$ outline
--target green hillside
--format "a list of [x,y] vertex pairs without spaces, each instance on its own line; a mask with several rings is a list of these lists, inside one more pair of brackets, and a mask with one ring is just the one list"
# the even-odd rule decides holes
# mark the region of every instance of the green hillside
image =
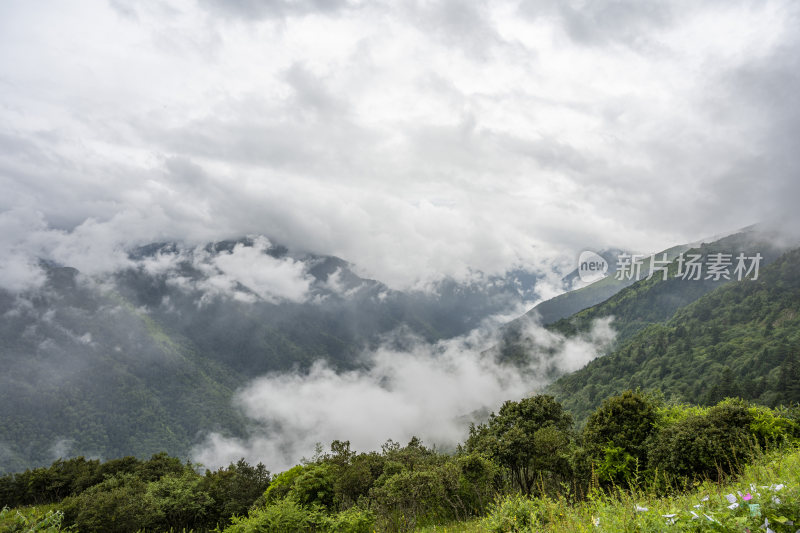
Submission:
[[[636,279],[619,278],[613,274],[614,264],[618,257],[614,255],[609,255],[605,258],[609,263],[609,274],[605,277],[584,287],[566,292],[536,305],[525,316],[537,318],[543,325],[548,325],[573,315],[585,309],[601,303],[610,298],[625,288],[636,283]],[[655,254],[659,259],[665,252],[669,260],[673,260],[680,253],[690,249],[690,245],[679,245]],[[643,261],[642,270],[648,272],[650,261],[649,257]]]
[[[677,246],[655,255],[658,261],[666,254],[667,260],[675,259],[668,267],[667,280],[658,271],[648,280],[650,258],[644,258],[640,279],[618,281],[612,275],[582,289],[568,293],[558,298],[568,298],[572,293],[577,295],[570,305],[581,301],[588,302],[606,291],[614,294],[609,298],[570,316],[545,325],[547,329],[569,337],[590,332],[596,320],[613,317],[612,326],[616,333],[614,341],[607,349],[611,351],[621,346],[635,334],[653,324],[663,323],[671,318],[676,311],[721,286],[731,283],[730,279],[705,279],[704,273],[699,280],[685,280],[678,276],[679,261],[675,258],[682,252],[687,259],[691,255],[700,255],[704,263],[712,254],[723,253],[736,257],[740,252],[748,256],[757,252],[761,254],[760,268],[764,268],[786,251],[772,243],[771,236],[749,229],[691,249],[684,246]],[[558,354],[541,347],[530,337],[529,328],[531,323],[538,323],[537,306],[528,313],[504,326],[500,342],[487,353],[500,360],[513,363],[521,368],[537,367],[541,377],[553,381],[565,373],[553,358]]]
[[[59,457],[73,455],[105,458],[129,455],[145,457],[162,450],[183,458],[209,431],[241,437],[246,422],[233,400],[234,392],[255,377],[275,371],[303,371],[321,359],[339,371],[364,366],[363,352],[383,343],[388,333],[399,329],[431,342],[469,332],[487,317],[507,308],[535,285],[536,277],[519,270],[502,279],[489,279],[485,285],[442,280],[433,292],[395,291],[377,281],[358,277],[347,262],[336,257],[307,254],[290,257],[287,248],[278,246],[262,249],[256,240],[246,238],[190,248],[173,243],[156,243],[129,251],[130,265],[102,279],[89,278],[72,267],[42,262],[48,281],[39,289],[15,293],[0,288],[0,473],[46,464]],[[217,261],[247,256],[246,271],[267,270],[276,262],[301,270],[308,289],[305,299],[259,297],[257,290],[225,276]]]
[[[614,327],[617,332],[616,342],[618,346],[649,325],[666,321],[680,308],[693,302],[707,293],[732,281],[722,278],[718,280],[705,279],[705,273],[700,280],[685,280],[677,276],[679,265],[677,259],[669,265],[667,280],[657,273],[651,279],[646,279],[649,262],[643,266],[641,280],[621,290],[613,296],[601,303],[583,310],[568,318],[557,321],[548,328],[569,335],[589,329],[595,319],[614,316]],[[735,256],[740,253],[751,254],[758,252],[763,258],[760,265],[763,269],[783,253],[763,235],[755,232],[741,232],[685,251],[685,256],[700,254],[705,262],[711,254],[724,253]]]
[[[586,367],[555,382],[549,389],[580,419],[584,419],[604,398],[630,388],[661,390],[667,397],[674,396],[682,400],[707,404],[728,396],[740,396],[770,405],[800,401],[800,249],[785,254],[762,270],[757,280],[746,280],[729,283],[712,291],[679,310],[664,324],[656,321],[670,310],[658,297],[662,292],[649,288],[653,283],[643,282],[633,286],[602,306],[585,311],[559,327],[577,327],[601,313],[620,313],[623,340],[614,352],[590,363]],[[693,289],[693,283],[685,283],[687,291],[703,289]]]
[[243,420],[229,400],[241,379],[234,372],[198,351],[179,336],[167,332],[153,319],[113,292],[104,294],[88,289],[77,282],[73,269],[51,269],[47,290],[37,299],[23,304],[7,297],[0,302],[5,318],[0,323],[0,363],[3,367],[0,391],[0,471],[23,469],[33,464],[43,464],[74,449],[99,458],[127,454],[143,456],[161,451],[183,456],[200,427],[213,427],[237,433],[243,429]]

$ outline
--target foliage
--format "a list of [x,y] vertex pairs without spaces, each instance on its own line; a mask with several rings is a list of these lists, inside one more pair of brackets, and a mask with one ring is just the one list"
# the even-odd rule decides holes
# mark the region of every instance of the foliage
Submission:
[[264,493],[264,497],[267,503],[271,503],[278,500],[285,498],[292,489],[296,480],[303,472],[305,467],[301,465],[297,465],[275,476],[269,486]]
[[621,395],[606,399],[598,409],[590,416],[583,433],[583,438],[591,457],[599,462],[599,473],[600,481],[618,483],[629,483],[637,467],[644,469],[647,464],[647,443],[654,431],[657,417],[657,406],[655,401],[640,392],[627,390]]
[[[758,280],[746,280],[725,284],[679,310],[665,322],[654,322],[617,346],[613,353],[593,361],[584,368],[557,380],[549,389],[581,423],[605,398],[622,393],[626,389],[658,390],[680,402],[711,405],[727,397],[738,396],[767,406],[790,405],[800,402],[800,249],[783,255],[761,271]],[[637,290],[637,284],[625,290]],[[645,304],[649,297],[642,295]]]
[[568,446],[572,439],[571,432],[572,418],[552,396],[540,395],[518,401],[506,401],[497,414],[491,414],[487,423],[471,427],[465,449],[487,454],[509,470],[516,485],[526,494],[534,492],[536,479],[540,482],[540,488],[556,485],[569,476]]
[[490,507],[488,515],[482,520],[481,524],[487,531],[500,533],[509,532],[535,532],[542,524],[542,514],[544,507],[542,499],[532,499],[519,494],[515,494],[504,498],[495,503]]
[[205,519],[210,512],[213,501],[207,492],[202,489],[202,478],[188,470],[181,475],[166,475],[155,481],[148,483],[144,498],[150,525],[162,530],[188,528],[197,528],[205,524]]
[[350,508],[330,516],[322,520],[323,528],[327,531],[334,533],[370,533],[375,530],[376,516],[372,511],[355,507]]
[[47,510],[34,508],[20,509],[10,509],[4,506],[0,511],[0,530],[9,533],[55,533],[69,530],[62,528],[63,516],[63,512],[56,510]]
[[652,442],[650,452],[652,459],[651,467],[687,478],[714,478],[734,472],[752,457],[758,446],[750,431],[753,417],[747,405],[742,400],[726,400],[711,408],[703,416],[691,415],[670,426],[664,428]]
[[[143,528],[162,530],[192,528],[201,530],[227,524],[234,514],[244,514],[269,484],[269,474],[263,465],[252,467],[243,460],[226,468],[200,475],[189,465],[182,464],[179,459],[162,454],[157,454],[145,462],[130,458],[102,463],[75,460],[75,464],[92,466],[84,469],[71,469],[75,477],[58,478],[68,486],[82,486],[95,479],[99,472],[103,477],[100,481],[63,499],[57,506],[64,512],[64,523],[77,526],[81,532],[134,531]],[[58,461],[49,469],[38,469],[32,472],[38,474],[11,478],[17,484],[37,478],[51,479],[55,473],[64,472],[63,461]]]
[[318,512],[313,512],[288,497],[276,501],[267,506],[252,510],[247,517],[233,517],[231,525],[224,529],[225,533],[259,533],[263,532],[276,533],[293,533],[313,530],[316,518],[318,518]]
[[69,497],[62,501],[59,507],[64,511],[64,523],[76,526],[81,533],[125,533],[138,530],[150,525],[148,517],[149,513],[145,498],[148,484],[131,474],[121,474],[109,478],[78,495]]
[[622,491],[606,494],[600,493],[585,501],[573,504],[564,499],[537,498],[529,499],[519,496],[508,500],[518,499],[502,515],[496,508],[480,523],[481,529],[468,527],[464,531],[491,530],[489,526],[501,523],[494,531],[514,531],[513,527],[500,522],[499,518],[514,519],[511,510],[519,509],[529,517],[535,513],[536,526],[527,531],[560,533],[566,531],[633,531],[645,533],[718,531],[736,533],[744,531],[764,531],[764,524],[777,533],[794,532],[800,519],[800,449],[795,448],[760,457],[755,463],[744,468],[741,476],[721,483],[707,482],[695,485],[690,491],[657,497],[648,486],[640,490]]
[[335,495],[334,486],[337,473],[339,469],[336,465],[324,462],[323,463],[307,465],[299,474],[295,479],[292,487],[291,494],[300,504],[307,506],[321,506],[327,509],[332,509],[334,505]]
[[243,458],[236,463],[230,465],[226,468],[221,468],[215,471],[206,471],[200,488],[207,493],[213,502],[208,509],[207,524],[222,524],[235,515],[246,515],[249,508],[266,490],[270,484],[270,473],[262,463],[255,466],[249,465]]

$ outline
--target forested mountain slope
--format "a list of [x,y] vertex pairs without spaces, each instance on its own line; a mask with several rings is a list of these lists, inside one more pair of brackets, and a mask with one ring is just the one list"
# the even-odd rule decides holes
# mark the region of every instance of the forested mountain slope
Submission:
[[[739,396],[769,405],[786,404],[800,401],[800,248],[783,255],[761,271],[757,280],[733,281],[706,294],[694,302],[679,309],[668,321],[645,326],[625,341],[612,353],[589,363],[585,368],[559,379],[548,389],[580,419],[584,418],[605,398],[626,389],[638,387],[662,391],[667,398],[709,404],[727,396]],[[647,306],[640,289],[633,285],[631,295],[624,295],[610,310],[644,313]]]
[[[586,286],[566,292],[548,300],[542,302],[533,307],[526,315],[534,318],[544,325],[548,325],[573,315],[583,310],[603,302],[637,281],[633,278],[619,278],[615,275],[617,259],[623,251],[615,250],[609,253],[598,254],[605,259],[609,268],[607,276]],[[690,249],[691,245],[679,245],[663,251],[656,255],[660,258],[665,252],[670,260],[674,259],[679,253]],[[649,269],[650,260],[646,257],[642,266],[644,273]],[[564,280],[578,278],[577,269]]]
[[[615,288],[613,295],[602,302],[582,310],[569,317],[544,325],[549,330],[569,337],[590,331],[595,321],[613,317],[613,328],[617,332],[613,346],[620,346],[633,335],[650,325],[668,320],[677,310],[736,278],[733,274],[737,254],[744,253],[748,257],[757,253],[761,256],[758,268],[764,268],[782,254],[786,247],[775,244],[770,235],[752,230],[730,235],[710,243],[704,243],[696,248],[677,246],[655,255],[658,262],[666,255],[669,262],[666,279],[657,270],[649,280],[649,256],[643,260],[640,277],[619,281],[611,275],[574,293],[586,291],[596,286]],[[504,326],[501,341],[495,349],[498,359],[524,364],[537,354],[532,352],[527,334],[528,322],[538,320],[536,307],[524,316]],[[704,271],[698,280],[684,279],[678,275],[680,253],[686,261],[691,255],[700,255],[700,264],[705,264],[716,253],[730,254],[732,263],[728,278],[707,279]]]
[[144,456],[163,451],[182,457],[208,430],[239,435],[245,423],[232,402],[234,391],[256,376],[272,371],[303,370],[321,358],[338,370],[362,365],[361,353],[386,341],[384,336],[399,329],[429,341],[447,338],[469,331],[487,317],[531,296],[536,277],[524,271],[511,273],[507,278],[467,284],[445,279],[429,292],[402,292],[356,275],[348,262],[335,257],[293,253],[258,236],[189,248],[173,243],[152,244],[129,252],[127,265],[104,277],[89,277],[66,265],[42,264],[48,281],[39,289],[18,293],[0,291],[0,473],[48,463],[60,456],[81,455],[110,458],[128,455]]
[[703,265],[707,264],[712,256],[717,253],[730,254],[732,264],[728,270],[729,278],[709,279],[706,272],[701,273],[700,279],[683,279],[678,273],[680,264],[676,258],[669,264],[667,279],[659,271],[647,280],[649,264],[643,266],[640,280],[599,304],[583,310],[568,318],[560,320],[550,325],[550,329],[569,335],[588,329],[595,319],[614,316],[614,326],[617,332],[617,343],[622,343],[637,332],[651,324],[666,321],[680,308],[696,300],[705,294],[736,279],[733,271],[736,263],[735,258],[740,252],[749,257],[757,253],[761,255],[759,267],[764,268],[781,255],[782,249],[760,234],[753,232],[741,232],[682,252],[685,259],[694,253],[701,256]]

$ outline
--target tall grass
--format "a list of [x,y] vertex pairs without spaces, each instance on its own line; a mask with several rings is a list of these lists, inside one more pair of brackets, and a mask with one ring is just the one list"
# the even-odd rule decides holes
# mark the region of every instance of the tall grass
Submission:
[[426,533],[439,532],[463,533],[483,531],[500,532],[679,532],[699,531],[764,532],[766,525],[776,533],[787,532],[795,533],[800,527],[800,446],[762,455],[754,462],[740,468],[740,475],[722,480],[697,482],[687,490],[663,496],[663,485],[638,488],[619,489],[609,492],[594,490],[586,501],[572,504],[564,498],[528,498],[518,495],[509,495],[497,501],[483,519],[420,530]]

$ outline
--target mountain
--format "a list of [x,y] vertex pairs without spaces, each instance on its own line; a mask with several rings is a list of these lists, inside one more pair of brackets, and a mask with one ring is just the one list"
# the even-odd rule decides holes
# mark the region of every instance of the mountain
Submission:
[[[786,249],[771,235],[753,227],[706,243],[678,245],[653,255],[658,263],[653,266],[659,266],[665,257],[669,261],[667,279],[658,271],[649,279],[651,256],[642,258],[640,275],[623,276],[611,274],[586,286],[563,294],[538,304],[521,317],[510,322],[503,327],[500,344],[494,349],[497,357],[504,360],[524,362],[532,356],[526,342],[526,331],[530,323],[540,323],[549,330],[568,336],[589,332],[596,319],[613,318],[617,345],[648,325],[666,320],[678,309],[731,280],[723,278],[693,280],[689,283],[677,276],[679,256],[699,255],[704,262],[714,253],[725,253],[734,258],[739,254],[757,250],[761,255],[760,266],[766,266]],[[604,256],[610,267],[617,258]]]
[[[622,278],[616,276],[617,259],[625,252],[618,250],[612,250],[598,253],[607,263],[609,268],[607,276],[590,284],[564,293],[535,305],[526,315],[534,318],[544,325],[548,325],[577,313],[582,310],[600,303],[606,300],[637,281],[635,278]],[[660,258],[665,252],[669,260],[673,260],[679,253],[690,249],[691,245],[679,245],[654,255]],[[565,283],[569,286],[579,279],[577,269],[564,278]],[[649,270],[650,258],[645,258],[642,265],[643,273]]]
[[190,247],[175,243],[155,243],[129,251],[127,266],[104,276],[89,277],[67,265],[42,262],[47,281],[41,288],[18,294],[0,290],[0,448],[0,472],[17,471],[71,454],[98,457],[145,456],[162,451],[181,457],[208,431],[241,436],[247,423],[232,401],[235,390],[253,378],[271,371],[305,370],[321,358],[338,370],[361,366],[363,351],[404,336],[388,335],[400,331],[430,341],[457,336],[474,328],[486,318],[532,298],[536,276],[520,270],[504,278],[480,277],[468,284],[444,279],[427,291],[396,291],[379,282],[358,276],[350,263],[335,257],[293,252],[260,236]]
[[[614,303],[606,303],[573,317],[569,323],[573,327],[578,327],[592,317],[613,311],[620,312],[628,331],[612,353],[591,362],[582,369],[559,379],[548,388],[579,419],[583,419],[607,397],[631,388],[660,391],[667,397],[675,400],[710,404],[728,396],[738,396],[772,406],[800,402],[800,249],[795,249],[780,256],[760,272],[758,278],[733,281],[707,291],[693,302],[680,306],[667,320],[659,321],[679,302],[667,292],[649,290],[646,281],[635,284]],[[771,250],[764,248],[763,254],[769,255]]]
[[[624,288],[606,300],[549,325],[549,329],[568,335],[589,330],[593,322],[600,318],[613,317],[617,346],[649,325],[666,321],[679,309],[721,286],[736,281],[732,274],[738,254],[750,256],[756,253],[760,254],[759,266],[763,269],[783,253],[785,249],[775,244],[771,236],[754,229],[736,233],[696,247],[680,246],[655,255],[657,259],[665,253],[671,261],[668,267],[666,279],[658,273],[649,279],[643,274],[641,279]],[[686,259],[693,255],[700,256],[700,264],[705,265],[716,254],[727,254],[732,264],[729,268],[729,279],[722,277],[709,279],[706,272],[701,273],[701,279],[684,279],[678,274],[680,266],[677,257],[681,252]],[[650,267],[648,262],[642,268],[643,273]]]

